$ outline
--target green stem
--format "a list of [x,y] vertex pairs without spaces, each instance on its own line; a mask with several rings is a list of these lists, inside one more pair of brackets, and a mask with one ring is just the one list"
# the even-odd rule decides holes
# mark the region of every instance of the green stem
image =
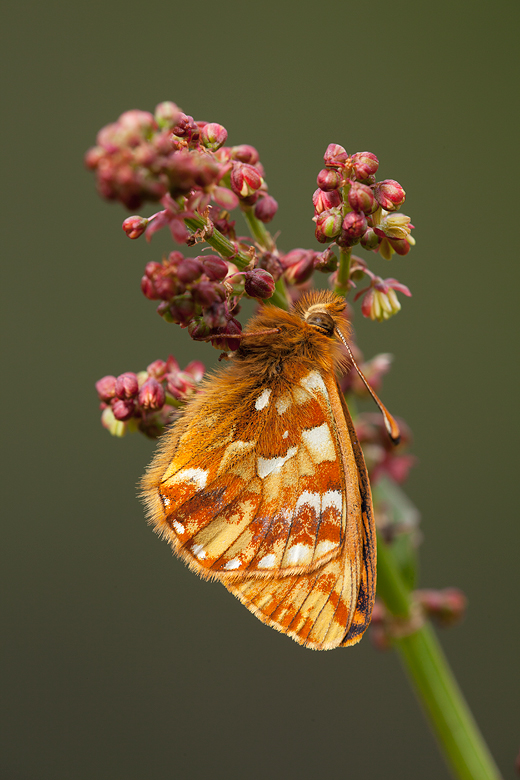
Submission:
[[[420,700],[429,719],[454,776],[462,780],[500,780],[500,775],[453,675],[432,627],[426,622],[410,633],[395,639],[395,644]],[[378,538],[378,592],[390,612],[397,617],[406,619],[411,613],[410,600],[390,548]]]
[[250,230],[251,234],[257,243],[264,249],[268,251],[273,251],[275,248],[275,244],[271,235],[262,222],[255,217],[253,208],[251,207],[241,205],[242,212]]
[[337,275],[337,279],[335,288],[335,292],[343,296],[347,294],[349,290],[350,269],[352,253],[351,248],[341,248],[339,255],[339,265]]

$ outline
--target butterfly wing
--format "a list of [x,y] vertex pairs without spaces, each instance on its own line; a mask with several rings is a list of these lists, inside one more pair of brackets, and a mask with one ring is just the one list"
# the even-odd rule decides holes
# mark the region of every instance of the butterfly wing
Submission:
[[262,620],[310,647],[327,648],[359,640],[362,631],[346,643],[347,628],[362,623],[355,612],[370,578],[363,570],[363,551],[366,545],[362,516],[366,492],[359,488],[362,482],[334,377],[325,378],[317,371],[306,371],[295,365],[291,384],[254,387],[244,399],[243,390],[222,379],[213,380],[201,397],[194,401],[185,416],[164,439],[162,447],[142,482],[152,524],[170,541],[176,553],[203,576],[217,578]]

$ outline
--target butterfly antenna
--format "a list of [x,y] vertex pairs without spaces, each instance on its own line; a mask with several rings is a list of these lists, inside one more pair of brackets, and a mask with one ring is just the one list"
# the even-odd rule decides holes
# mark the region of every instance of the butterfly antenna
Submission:
[[336,327],[335,332],[345,346],[349,355],[350,359],[352,363],[373,399],[378,406],[383,416],[386,429],[392,442],[397,445],[400,440],[400,430],[393,416],[388,411],[377,395],[360,369],[355,360],[351,349],[349,345],[341,332]]

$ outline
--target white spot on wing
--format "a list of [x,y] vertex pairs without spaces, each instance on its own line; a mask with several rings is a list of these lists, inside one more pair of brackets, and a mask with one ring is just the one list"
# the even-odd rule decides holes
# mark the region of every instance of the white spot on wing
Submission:
[[261,410],[268,406],[271,393],[271,389],[266,388],[262,392],[258,397],[255,403],[255,410]]
[[336,547],[336,545],[333,541],[325,540],[320,542],[319,542],[316,548],[316,554],[318,557],[325,554]]
[[239,568],[241,564],[241,562],[238,558],[234,558],[229,561],[225,564],[223,568],[226,570],[233,570]]
[[317,517],[319,518],[320,514],[320,509],[321,505],[320,494],[316,492],[305,491],[300,494],[295,507],[295,512],[297,512],[301,506],[307,505],[315,511]]
[[201,544],[194,544],[191,549],[191,551],[194,555],[196,557],[201,560],[205,559],[206,557],[206,552]]
[[199,468],[185,468],[187,469],[182,469],[173,476],[172,482],[192,482],[200,489],[204,488],[207,482],[208,472]]
[[169,498],[162,496],[161,497],[162,501],[165,507],[167,507],[169,506],[171,502]]
[[289,448],[286,455],[269,459],[258,457],[257,462],[257,472],[259,477],[263,479],[269,475],[269,474],[279,472],[283,466],[289,459],[295,455],[297,451],[297,447]]
[[177,521],[173,521],[172,525],[173,525],[175,531],[179,534],[184,534],[185,532],[185,528],[182,524]]
[[320,374],[316,371],[311,371],[309,374],[301,379],[300,383],[305,389],[314,394],[316,394],[312,391],[319,391],[324,397],[328,399],[328,395],[326,387],[324,382]]
[[288,394],[284,394],[277,399],[275,403],[275,406],[277,410],[279,415],[283,414],[291,405],[291,399]]
[[287,430],[283,433],[282,438],[285,439],[288,437],[288,432]]
[[336,458],[335,447],[331,436],[329,427],[326,422],[321,425],[314,428],[302,431],[302,437],[309,452],[315,464],[318,464],[324,461],[334,461]]
[[292,565],[296,565],[307,560],[308,560],[311,550],[310,546],[305,544],[296,544],[287,551],[286,559],[288,564]]
[[322,497],[322,503],[321,507],[323,512],[330,507],[337,509],[340,514],[342,510],[343,501],[341,492],[339,491],[330,490],[325,493]]
[[276,555],[271,553],[264,556],[258,563],[258,568],[273,568],[276,563]]

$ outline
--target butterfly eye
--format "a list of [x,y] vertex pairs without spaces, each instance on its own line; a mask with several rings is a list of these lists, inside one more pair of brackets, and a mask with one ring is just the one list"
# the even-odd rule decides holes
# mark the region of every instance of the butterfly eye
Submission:
[[307,322],[321,332],[328,336],[332,336],[334,332],[335,326],[333,318],[327,312],[312,312],[307,318]]

